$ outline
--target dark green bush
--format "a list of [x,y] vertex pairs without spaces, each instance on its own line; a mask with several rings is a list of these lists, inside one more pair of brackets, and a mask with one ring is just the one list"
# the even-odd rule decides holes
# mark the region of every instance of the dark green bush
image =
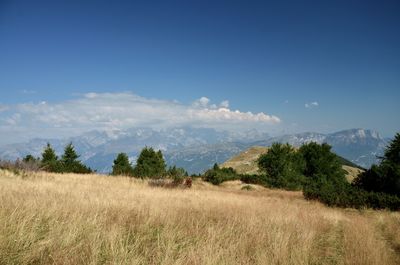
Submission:
[[261,155],[258,160],[258,166],[260,170],[266,175],[266,182],[269,186],[277,188],[281,188],[289,190],[299,190],[302,188],[305,179],[302,173],[304,169],[304,161],[299,153],[295,151],[293,147],[288,144],[273,143],[266,154]]
[[211,183],[215,185],[218,185],[225,181],[236,180],[240,179],[240,177],[233,168],[221,168],[216,164],[213,165],[215,166],[211,169],[206,171],[203,177],[203,181],[204,180]]
[[372,167],[361,174],[355,179],[353,185],[361,189],[368,191],[381,192],[393,195],[400,197],[400,133],[397,133],[394,138],[386,149],[380,165],[373,165]]
[[268,187],[272,187],[268,180],[267,176],[265,175],[252,175],[242,174],[244,175],[240,175],[240,180],[245,183],[248,184],[253,184],[260,185]]
[[349,184],[339,185],[322,178],[318,181],[314,181],[305,186],[303,193],[305,198],[311,200],[318,200],[329,206],[352,208],[360,209],[361,208],[385,209],[394,210],[400,210],[400,201],[399,197],[389,194],[374,192],[370,192],[353,187]]

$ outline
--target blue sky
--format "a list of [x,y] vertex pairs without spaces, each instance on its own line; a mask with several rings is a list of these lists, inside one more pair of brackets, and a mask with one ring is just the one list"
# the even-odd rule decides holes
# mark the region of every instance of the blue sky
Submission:
[[[22,141],[27,130],[32,138],[47,132],[46,136],[57,136],[61,133],[79,134],[82,129],[131,126],[156,126],[160,124],[154,103],[169,109],[162,122],[166,126],[189,124],[195,114],[195,124],[230,129],[259,128],[275,134],[308,131],[330,132],[357,127],[376,129],[385,136],[391,136],[400,129],[400,1],[231,1],[22,1],[0,0],[0,132],[4,141]],[[73,122],[78,113],[71,110],[85,111],[87,118],[77,123]],[[119,107],[116,103],[122,99],[132,99]],[[207,98],[207,104],[197,104],[202,97]],[[53,122],[59,117],[65,121],[59,124]],[[128,110],[133,103],[136,114]],[[127,120],[117,115],[129,115]],[[115,111],[116,107],[128,109]],[[103,104],[101,111],[96,104]],[[95,109],[86,109],[89,104]]]

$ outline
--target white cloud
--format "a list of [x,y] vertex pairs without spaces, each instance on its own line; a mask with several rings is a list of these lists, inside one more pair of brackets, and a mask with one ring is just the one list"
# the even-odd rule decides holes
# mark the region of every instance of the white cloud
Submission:
[[229,108],[229,101],[227,100],[225,100],[220,103],[220,107],[225,108]]
[[211,100],[206,97],[201,97],[200,99],[196,100],[193,104],[194,106],[199,107],[206,107],[209,103],[210,101]]
[[311,108],[309,109],[314,108],[315,108],[319,106],[319,103],[315,101],[316,102],[306,103],[305,104],[305,108]]
[[15,131],[25,132],[35,137],[60,137],[76,135],[89,130],[95,130],[123,129],[134,127],[168,128],[174,126],[188,126],[207,127],[225,129],[232,129],[254,127],[266,127],[280,123],[280,118],[260,112],[260,113],[245,112],[229,109],[229,103],[226,99],[218,105],[210,104],[211,100],[204,96],[188,105],[173,101],[145,98],[128,92],[124,93],[88,93],[76,99],[57,103],[51,103],[43,101],[39,103],[25,103],[7,107],[9,111],[0,114],[0,133],[4,135],[11,134]]

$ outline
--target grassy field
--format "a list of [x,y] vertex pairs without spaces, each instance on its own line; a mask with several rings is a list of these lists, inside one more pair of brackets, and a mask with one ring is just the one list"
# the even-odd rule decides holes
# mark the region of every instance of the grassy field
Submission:
[[196,180],[192,189],[151,188],[146,182],[127,178],[92,175],[33,173],[18,175],[0,170],[0,264],[367,264],[400,264],[400,213],[394,212],[365,210],[363,211],[329,208],[318,203],[305,201],[301,193],[265,189],[257,186],[250,190],[241,190],[242,184],[238,181],[225,183],[219,188]]

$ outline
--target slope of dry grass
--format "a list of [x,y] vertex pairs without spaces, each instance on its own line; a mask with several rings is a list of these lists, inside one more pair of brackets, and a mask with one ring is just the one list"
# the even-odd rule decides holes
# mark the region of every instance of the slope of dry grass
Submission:
[[225,167],[227,168],[231,167],[235,169],[239,174],[259,174],[258,169],[257,160],[259,156],[267,152],[268,151],[268,147],[257,146],[253,146],[228,160],[221,165],[221,167]]
[[192,189],[169,189],[149,187],[146,182],[127,178],[90,175],[31,173],[21,176],[0,170],[0,264],[400,264],[400,214],[383,211],[359,211],[328,208],[318,203],[303,200],[301,193],[258,188],[251,191],[243,191],[237,187],[240,183],[230,183],[224,187],[216,187],[196,180]]

